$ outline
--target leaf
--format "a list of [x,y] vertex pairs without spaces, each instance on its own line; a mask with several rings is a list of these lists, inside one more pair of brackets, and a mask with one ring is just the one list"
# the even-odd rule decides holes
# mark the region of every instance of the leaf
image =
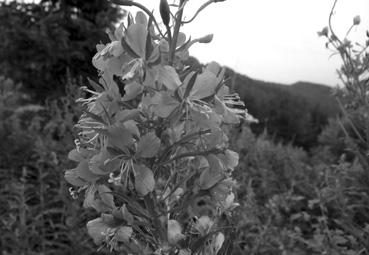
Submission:
[[155,132],[151,132],[141,137],[137,145],[137,151],[136,153],[137,157],[148,158],[154,157],[158,152],[160,147],[160,139],[156,136]]
[[158,82],[165,85],[169,90],[174,90],[178,88],[181,83],[181,82],[178,75],[176,71],[173,67],[169,66],[163,66],[159,68],[158,73]]
[[136,98],[137,96],[143,92],[143,86],[140,84],[134,81],[130,83],[126,85],[125,84],[124,91],[125,89],[125,94],[122,99],[124,101],[129,101]]
[[142,58],[144,59],[145,57],[146,40],[147,34],[146,26],[141,24],[133,24],[128,27],[128,28],[126,32],[126,41],[127,43],[134,52]]
[[135,164],[134,166],[135,174],[135,188],[138,193],[139,194],[143,196],[147,195],[148,193],[153,191],[155,186],[155,181],[154,176],[152,170],[148,168],[144,165],[139,165]]
[[118,229],[115,236],[118,241],[123,242],[129,242],[129,240],[132,235],[133,231],[132,227],[124,226]]
[[168,242],[171,244],[175,244],[179,241],[185,238],[185,237],[182,233],[182,229],[180,224],[175,220],[168,220],[168,225],[167,234]]

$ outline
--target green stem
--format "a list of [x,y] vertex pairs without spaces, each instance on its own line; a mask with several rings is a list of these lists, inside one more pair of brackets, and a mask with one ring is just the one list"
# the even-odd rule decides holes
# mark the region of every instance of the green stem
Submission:
[[180,0],[179,9],[177,15],[176,14],[175,24],[174,28],[172,41],[170,45],[169,56],[168,64],[172,67],[174,59],[176,47],[177,46],[178,36],[181,24],[182,24],[183,11],[184,9],[182,8],[185,1],[186,0]]

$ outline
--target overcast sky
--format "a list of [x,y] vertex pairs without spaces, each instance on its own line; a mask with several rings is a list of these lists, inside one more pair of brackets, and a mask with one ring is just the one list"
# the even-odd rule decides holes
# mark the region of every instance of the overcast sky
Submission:
[[[188,25],[183,29],[186,34],[195,38],[211,33],[215,35],[212,43],[207,45],[200,44],[193,47],[190,53],[204,63],[214,60],[250,77],[263,80],[290,84],[299,81],[309,81],[334,86],[339,82],[335,71],[340,65],[340,60],[337,56],[329,59],[330,53],[325,47],[325,39],[317,37],[317,31],[321,29],[328,24],[328,17],[334,0],[225,0],[227,1],[214,4],[205,9],[193,23]],[[343,36],[351,25],[354,16],[360,15],[362,20],[360,27],[352,31],[352,38],[364,42],[365,38],[365,31],[369,29],[369,0],[338,0],[335,15],[333,19],[333,26],[337,29],[337,34]],[[190,0],[185,16],[190,18],[195,11],[206,0]],[[136,0],[158,13],[159,0]],[[133,12],[137,8],[131,8]]]

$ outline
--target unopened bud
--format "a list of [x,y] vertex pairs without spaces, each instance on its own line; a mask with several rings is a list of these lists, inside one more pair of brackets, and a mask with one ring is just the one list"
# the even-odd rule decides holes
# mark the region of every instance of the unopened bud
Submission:
[[198,39],[198,42],[201,43],[210,43],[213,39],[213,34],[209,34],[205,36]]
[[318,32],[318,36],[328,36],[328,30],[329,32],[328,27],[325,27],[322,29],[323,30]]
[[170,10],[169,5],[167,1],[168,0],[161,0],[160,3],[160,14],[163,22],[165,26],[169,26],[170,18]]
[[353,22],[354,25],[359,25],[361,21],[361,19],[359,15],[358,15],[354,17]]

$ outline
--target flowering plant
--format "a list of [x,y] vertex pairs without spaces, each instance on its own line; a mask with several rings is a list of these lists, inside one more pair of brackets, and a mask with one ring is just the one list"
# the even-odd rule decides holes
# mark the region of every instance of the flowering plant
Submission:
[[[195,43],[209,43],[213,35],[191,40],[178,30],[186,21],[182,21],[183,9],[188,1],[180,0],[178,6],[171,6],[164,0],[160,4],[160,12],[166,32],[162,32],[153,14],[137,2],[116,0],[117,4],[139,7],[144,12],[138,11],[134,19],[129,13],[126,23],[122,23],[110,36],[111,43],[97,45],[97,52],[92,61],[99,72],[99,82],[89,81],[94,90],[84,88],[92,97],[77,100],[86,107],[76,126],[81,130],[74,149],[69,154],[69,158],[77,163],[76,168],[65,171],[65,179],[76,188],[70,188],[73,197],[84,191],[84,208],[94,208],[101,216],[87,223],[88,232],[96,244],[127,254],[217,254],[225,239],[225,219],[236,205],[233,191],[235,182],[232,178],[232,170],[238,165],[238,154],[228,149],[228,139],[223,129],[225,125],[239,123],[240,119],[249,118],[237,93],[231,95],[224,82],[225,69],[215,62],[210,63],[199,73],[190,70],[183,62],[189,57],[188,49]],[[195,16],[205,7],[216,0],[211,0],[202,6]],[[170,13],[173,8],[177,9],[175,14]]]

